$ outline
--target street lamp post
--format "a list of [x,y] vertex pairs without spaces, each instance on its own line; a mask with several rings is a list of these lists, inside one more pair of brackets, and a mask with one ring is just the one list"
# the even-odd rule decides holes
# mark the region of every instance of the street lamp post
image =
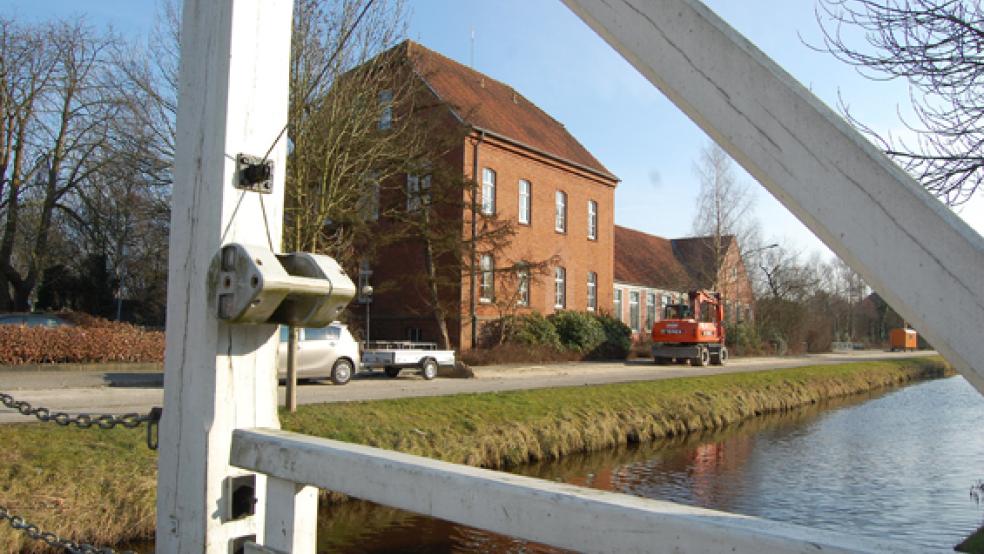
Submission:
[[365,320],[365,342],[368,343],[370,339],[370,308],[372,301],[373,287],[370,285],[366,285],[362,287],[361,292],[366,311]]

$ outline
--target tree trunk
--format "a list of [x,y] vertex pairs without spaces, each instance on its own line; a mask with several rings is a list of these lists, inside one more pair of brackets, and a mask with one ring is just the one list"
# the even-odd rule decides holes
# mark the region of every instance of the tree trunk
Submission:
[[437,279],[437,271],[434,261],[432,240],[428,237],[424,237],[424,261],[428,284],[428,289],[433,310],[432,312],[439,329],[442,349],[450,349],[450,343],[445,311],[440,300]]

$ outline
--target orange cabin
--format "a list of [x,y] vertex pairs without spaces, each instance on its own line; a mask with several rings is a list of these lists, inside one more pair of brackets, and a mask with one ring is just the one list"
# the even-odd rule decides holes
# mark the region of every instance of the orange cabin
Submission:
[[889,334],[890,342],[890,347],[892,351],[896,351],[915,350],[917,347],[917,340],[918,336],[916,330],[908,329],[896,328],[891,330]]

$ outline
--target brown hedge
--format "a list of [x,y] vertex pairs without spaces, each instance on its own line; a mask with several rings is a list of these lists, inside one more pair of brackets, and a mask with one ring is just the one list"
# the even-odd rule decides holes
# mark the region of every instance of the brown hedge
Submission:
[[0,365],[14,365],[48,363],[163,362],[164,348],[164,333],[159,331],[149,331],[127,323],[115,322],[80,313],[58,314],[75,323],[77,327],[63,327],[55,328],[0,325]]

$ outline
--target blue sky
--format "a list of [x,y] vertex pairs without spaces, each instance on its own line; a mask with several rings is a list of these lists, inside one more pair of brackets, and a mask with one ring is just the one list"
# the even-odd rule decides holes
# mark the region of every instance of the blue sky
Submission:
[[[709,139],[558,0],[410,0],[411,16],[408,37],[463,63],[470,64],[474,29],[474,68],[509,84],[562,123],[611,171],[623,180],[616,192],[615,222],[619,224],[667,237],[685,236],[690,230],[698,187],[692,164]],[[864,122],[879,131],[905,132],[896,111],[906,111],[908,90],[903,82],[877,82],[866,79],[829,55],[812,50],[803,43],[820,44],[820,31],[814,15],[813,0],[707,0],[706,4],[830,105],[837,102],[838,93]],[[0,13],[38,19],[54,14],[66,17],[82,13],[95,24],[109,24],[128,35],[139,36],[152,28],[155,0],[0,0]],[[739,169],[740,178],[750,182],[765,240],[784,242],[803,252],[826,251],[822,244],[750,177]],[[980,232],[984,201],[967,209]]]

